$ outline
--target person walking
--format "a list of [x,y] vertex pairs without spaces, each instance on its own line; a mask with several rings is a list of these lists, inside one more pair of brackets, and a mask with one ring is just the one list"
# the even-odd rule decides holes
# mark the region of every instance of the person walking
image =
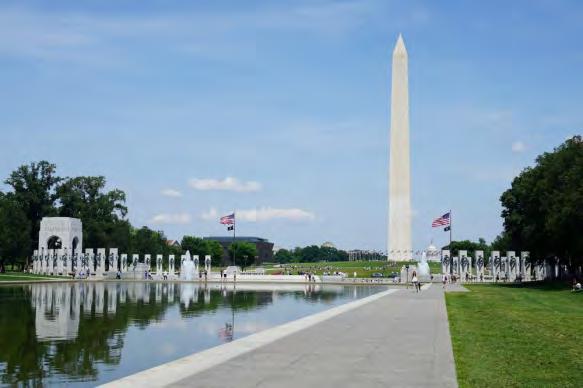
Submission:
[[416,271],[413,271],[412,276],[412,282],[415,288],[416,292],[419,292],[418,284],[418,280],[417,276]]
[[445,291],[447,283],[448,279],[447,274],[443,274],[442,282],[443,284],[443,288]]

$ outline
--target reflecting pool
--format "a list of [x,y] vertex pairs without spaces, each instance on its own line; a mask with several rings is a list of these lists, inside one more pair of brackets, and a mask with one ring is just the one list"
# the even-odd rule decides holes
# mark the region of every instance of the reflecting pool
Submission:
[[383,286],[370,286],[239,284],[235,285],[181,283],[135,282],[76,282],[0,286],[0,384],[92,386],[119,378],[296,319],[357,299],[386,290]]

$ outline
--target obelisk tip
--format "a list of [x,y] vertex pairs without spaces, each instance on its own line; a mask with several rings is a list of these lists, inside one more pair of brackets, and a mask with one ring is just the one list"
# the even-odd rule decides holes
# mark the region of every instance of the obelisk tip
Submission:
[[407,54],[407,52],[402,35],[400,32],[394,49],[393,54]]

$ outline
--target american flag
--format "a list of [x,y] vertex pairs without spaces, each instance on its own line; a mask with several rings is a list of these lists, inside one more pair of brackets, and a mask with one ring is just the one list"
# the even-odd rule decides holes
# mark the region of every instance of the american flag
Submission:
[[235,221],[235,215],[233,212],[232,214],[225,216],[221,217],[220,219],[220,223],[226,225],[233,225]]
[[432,227],[435,227],[446,226],[450,225],[450,214],[449,212],[436,219],[432,222]]

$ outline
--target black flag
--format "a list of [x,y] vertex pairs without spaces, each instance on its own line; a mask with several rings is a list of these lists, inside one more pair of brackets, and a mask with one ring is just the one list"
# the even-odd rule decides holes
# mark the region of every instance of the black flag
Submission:
[[448,226],[444,228],[444,231],[448,231],[452,228],[449,226]]
[[229,228],[226,230],[230,231],[234,229],[234,227],[235,226],[231,225],[227,227]]

